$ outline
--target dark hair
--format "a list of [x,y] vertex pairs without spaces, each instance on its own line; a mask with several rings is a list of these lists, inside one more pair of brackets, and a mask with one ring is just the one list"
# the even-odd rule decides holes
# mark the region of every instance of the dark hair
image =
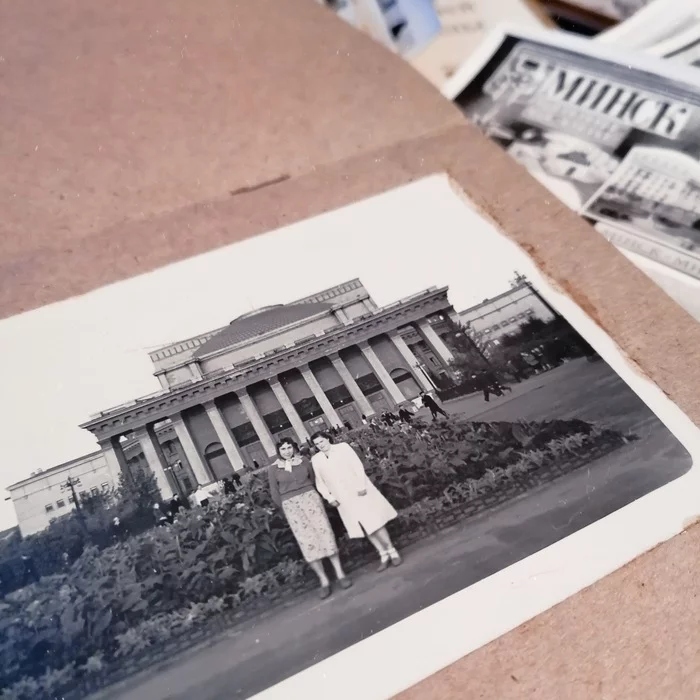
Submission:
[[317,438],[322,437],[328,440],[332,443],[333,441],[330,433],[324,430],[320,431],[318,431],[313,434],[310,438],[312,442]]
[[293,439],[288,437],[284,437],[278,442],[276,447],[278,456],[282,457],[281,456],[280,451],[283,446],[289,444],[293,449],[295,454],[299,452],[299,448],[297,443]]

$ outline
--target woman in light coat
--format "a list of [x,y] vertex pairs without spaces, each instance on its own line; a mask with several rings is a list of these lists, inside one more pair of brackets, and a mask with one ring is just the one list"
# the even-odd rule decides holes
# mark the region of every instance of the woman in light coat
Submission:
[[391,540],[386,527],[387,523],[397,517],[397,512],[368,478],[363,463],[357,454],[349,444],[342,442],[335,444],[331,442],[330,435],[325,432],[317,432],[312,437],[312,442],[319,452],[312,457],[317,490],[330,505],[337,509],[350,538],[359,538],[366,536],[378,551],[381,561],[378,571],[383,571],[391,564],[398,567],[402,560]]

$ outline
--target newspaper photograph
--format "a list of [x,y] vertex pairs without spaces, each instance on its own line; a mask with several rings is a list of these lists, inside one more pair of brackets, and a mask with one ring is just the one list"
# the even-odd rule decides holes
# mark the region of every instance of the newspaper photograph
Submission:
[[613,243],[700,280],[700,101],[700,72],[647,56],[622,55],[611,48],[573,37],[561,37],[549,32],[499,30],[493,34],[469,63],[462,67],[444,91],[465,112],[466,116],[565,203],[594,225],[605,225],[604,235],[614,229]]

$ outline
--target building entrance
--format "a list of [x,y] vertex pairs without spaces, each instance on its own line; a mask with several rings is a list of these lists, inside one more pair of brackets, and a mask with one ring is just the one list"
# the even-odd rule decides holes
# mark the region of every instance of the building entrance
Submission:
[[305,425],[309,434],[312,435],[316,432],[326,430],[329,426],[324,416],[319,416],[305,422]]
[[348,404],[335,409],[342,421],[346,421],[350,424],[352,428],[357,428],[361,426],[361,415],[355,406],[351,404]]
[[245,457],[246,466],[250,469],[262,468],[269,464],[271,460],[267,455],[260,442],[254,442],[242,447],[241,450]]
[[375,412],[378,416],[387,411],[391,411],[392,409],[386,397],[382,391],[367,397],[371,404]]

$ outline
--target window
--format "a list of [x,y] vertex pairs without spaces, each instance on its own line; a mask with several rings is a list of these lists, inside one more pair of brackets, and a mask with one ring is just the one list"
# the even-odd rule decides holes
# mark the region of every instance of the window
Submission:
[[436,366],[438,365],[437,359],[431,356],[430,358],[429,358],[432,364]]
[[45,507],[45,512],[48,513],[53,511],[54,509],[54,508],[53,504],[47,504]]
[[99,489],[96,487],[91,487],[90,492],[91,495],[93,496],[97,496],[99,492]]
[[483,333],[486,334],[490,333],[492,329],[490,328],[488,328],[484,330]]
[[61,508],[65,507],[65,502],[63,499],[59,499],[56,503],[57,508]]
[[74,498],[72,495],[68,497],[68,503],[70,504],[74,503]]
[[110,487],[110,486],[109,482],[103,482],[101,485],[101,489],[104,491],[108,491]]
[[81,499],[85,499],[88,495],[88,492],[84,490],[79,493],[79,495]]
[[190,491],[192,488],[192,483],[189,477],[186,476],[182,478],[182,482],[185,489],[185,490]]
[[509,324],[510,323],[514,323],[516,321],[516,317],[512,317],[508,319]]
[[56,517],[51,517],[49,520],[49,524],[53,524],[57,519]]

